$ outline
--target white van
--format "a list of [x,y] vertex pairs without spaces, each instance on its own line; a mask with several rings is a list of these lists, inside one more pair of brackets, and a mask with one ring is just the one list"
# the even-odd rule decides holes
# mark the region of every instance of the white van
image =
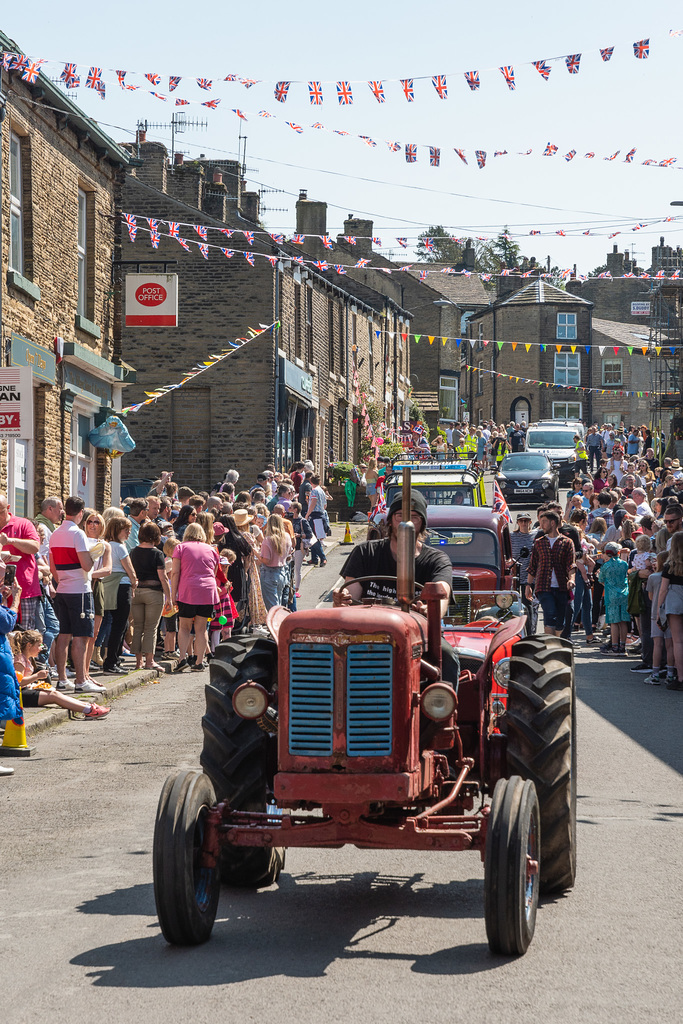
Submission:
[[562,420],[546,420],[530,425],[526,435],[525,450],[538,453],[545,454],[557,467],[559,471],[559,480],[561,485],[570,483],[575,473],[576,455],[574,438],[577,434],[583,439],[585,431],[583,424],[578,421]]

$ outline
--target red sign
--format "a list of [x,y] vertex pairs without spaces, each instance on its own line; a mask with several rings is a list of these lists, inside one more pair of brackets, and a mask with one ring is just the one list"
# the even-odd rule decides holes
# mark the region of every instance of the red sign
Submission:
[[157,283],[149,282],[142,285],[136,290],[135,295],[136,301],[140,304],[146,306],[157,306],[166,301],[168,293],[162,285]]
[[173,327],[177,326],[177,275],[166,274],[160,275],[136,274],[127,274],[126,279],[126,294],[125,327]]

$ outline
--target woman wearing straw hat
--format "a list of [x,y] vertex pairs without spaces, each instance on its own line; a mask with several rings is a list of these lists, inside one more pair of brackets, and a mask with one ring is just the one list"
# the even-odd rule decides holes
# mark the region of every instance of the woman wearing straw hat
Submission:
[[242,537],[248,541],[252,552],[244,561],[244,566],[247,576],[247,585],[249,616],[252,627],[265,625],[267,613],[262,594],[259,575],[256,565],[256,553],[258,546],[257,540],[250,530],[254,519],[254,513],[247,509],[236,509],[233,514],[233,519]]

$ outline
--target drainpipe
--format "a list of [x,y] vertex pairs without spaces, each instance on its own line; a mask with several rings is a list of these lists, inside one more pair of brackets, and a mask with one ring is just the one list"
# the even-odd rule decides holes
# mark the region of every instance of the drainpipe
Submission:
[[3,191],[2,187],[3,183],[2,149],[3,139],[2,124],[6,115],[6,106],[7,96],[2,87],[2,74],[0,70],[0,349],[3,345],[2,322],[2,304],[4,281],[2,258],[3,246],[2,219],[3,197]]
[[[273,329],[275,354],[274,385],[274,465],[279,466],[280,449],[279,442],[279,359],[280,337],[280,325]],[[282,265],[279,259],[275,267],[274,319],[279,322],[280,316],[279,306],[280,284],[280,275],[282,271]]]
[[349,324],[348,297],[345,297],[345,339],[344,343],[345,347],[345,362],[346,398],[345,433],[345,460],[349,462],[349,420],[350,407],[350,377],[349,354]]

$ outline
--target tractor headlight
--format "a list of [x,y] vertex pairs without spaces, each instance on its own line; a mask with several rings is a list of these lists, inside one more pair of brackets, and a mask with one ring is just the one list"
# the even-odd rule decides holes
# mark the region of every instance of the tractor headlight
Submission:
[[510,659],[508,656],[507,658],[503,658],[494,665],[493,670],[493,679],[501,689],[507,689],[509,685],[510,675]]
[[232,702],[235,713],[244,719],[250,720],[260,718],[265,712],[269,703],[269,696],[267,691],[259,684],[252,681],[248,681],[237,688],[233,695]]
[[495,603],[498,608],[502,610],[506,610],[510,608],[514,601],[514,596],[510,591],[505,593],[500,593],[495,596]]
[[456,706],[456,695],[452,687],[441,683],[434,683],[426,688],[422,694],[421,700],[422,710],[426,717],[434,721],[442,721],[448,718],[454,713]]

